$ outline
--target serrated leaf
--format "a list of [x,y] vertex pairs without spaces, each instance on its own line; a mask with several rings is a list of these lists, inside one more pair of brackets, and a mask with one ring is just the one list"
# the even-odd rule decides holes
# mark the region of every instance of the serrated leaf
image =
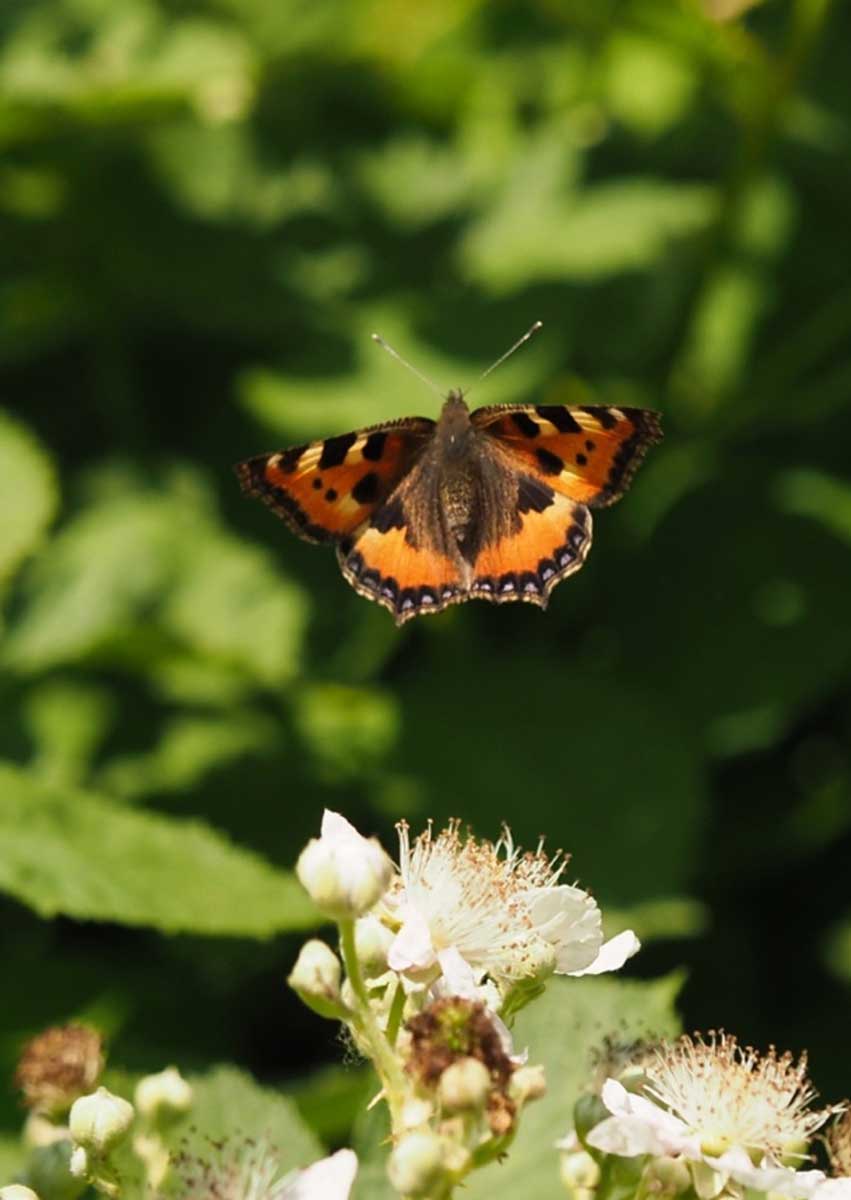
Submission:
[[19,768],[0,764],[0,837],[5,851],[0,859],[0,887],[46,918],[61,914],[77,918],[153,927],[169,933],[267,937],[279,931],[309,926],[316,917],[292,875],[274,868],[254,854],[237,847],[206,825],[122,808],[85,793],[44,785]]
[[57,502],[57,487],[52,462],[42,447],[25,427],[4,414],[0,414],[0,585],[13,572],[23,558],[36,547],[54,515]]

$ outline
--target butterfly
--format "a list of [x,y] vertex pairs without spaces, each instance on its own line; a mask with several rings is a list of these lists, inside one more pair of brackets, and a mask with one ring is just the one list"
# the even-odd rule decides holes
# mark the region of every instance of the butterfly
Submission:
[[621,406],[501,405],[469,410],[460,389],[448,393],[438,420],[419,417],[404,418],[248,459],[235,466],[243,491],[260,498],[305,541],[334,543],[342,574],[357,592],[387,608],[398,623],[474,598],[500,603],[521,600],[545,608],[555,584],[581,568],[592,544],[592,509],[612,505],[625,493],[649,447],[662,439],[659,415],[653,410]]

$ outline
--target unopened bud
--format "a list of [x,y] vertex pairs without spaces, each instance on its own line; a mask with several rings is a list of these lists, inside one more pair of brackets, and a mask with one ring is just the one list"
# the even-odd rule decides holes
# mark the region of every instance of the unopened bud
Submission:
[[785,1166],[790,1166],[797,1169],[807,1157],[809,1143],[802,1139],[797,1139],[784,1144],[781,1151],[780,1160],[781,1164]]
[[67,1139],[69,1135],[67,1125],[59,1124],[38,1112],[32,1112],[25,1121],[23,1131],[23,1142],[28,1147],[35,1148],[43,1146],[48,1146],[55,1142]]
[[682,1159],[669,1156],[660,1156],[649,1160],[642,1177],[642,1192],[663,1196],[675,1196],[687,1192],[692,1184],[692,1177],[688,1166]]
[[560,1176],[562,1184],[574,1200],[585,1200],[586,1196],[592,1194],[599,1181],[601,1173],[599,1166],[592,1156],[582,1149],[562,1152],[560,1160]]
[[105,1155],[125,1137],[135,1116],[133,1106],[126,1100],[109,1092],[106,1088],[100,1086],[95,1093],[79,1098],[72,1106],[69,1118],[69,1129],[73,1141],[97,1158]]
[[512,1100],[519,1106],[543,1097],[546,1092],[546,1077],[543,1065],[537,1064],[520,1067],[514,1071],[510,1082],[509,1091]]
[[392,879],[393,869],[391,861],[377,840],[363,838],[347,820],[338,814],[326,810],[323,816],[320,838],[311,840],[299,856],[296,869],[299,879],[310,896],[323,913],[336,920],[352,919],[367,913],[383,895]]
[[484,1063],[473,1057],[465,1057],[455,1061],[442,1072],[438,1086],[438,1097],[443,1108],[450,1112],[483,1109],[487,1101],[492,1085],[490,1073]]
[[406,1197],[423,1197],[436,1190],[444,1174],[444,1158],[442,1142],[435,1134],[424,1132],[415,1132],[404,1136],[391,1154],[388,1165],[388,1175],[391,1183],[396,1190]]
[[339,1020],[345,1019],[348,1014],[348,1010],[342,999],[340,987],[341,975],[341,965],[338,958],[327,944],[318,939],[311,939],[302,946],[296,962],[288,978],[288,982],[306,1005],[323,1017]]
[[610,1114],[600,1097],[594,1093],[585,1093],[579,1097],[575,1104],[573,1116],[575,1129],[580,1141],[584,1142],[589,1132],[598,1124],[607,1118]]
[[70,1169],[72,1150],[71,1142],[66,1138],[46,1146],[39,1147],[31,1153],[26,1174],[27,1182],[39,1196],[48,1197],[52,1200],[76,1200],[86,1189],[86,1181],[73,1175]]
[[395,936],[379,919],[371,913],[357,921],[355,928],[355,945],[357,957],[366,975],[372,977],[382,974],[387,968],[387,954]]
[[631,1064],[626,1067],[617,1075],[617,1079],[626,1090],[631,1093],[640,1094],[647,1082],[647,1074],[642,1066]]
[[148,1120],[169,1119],[186,1113],[191,1106],[193,1094],[191,1086],[174,1066],[170,1066],[160,1072],[143,1077],[136,1086],[134,1097],[136,1110]]
[[37,1194],[28,1187],[21,1185],[14,1184],[0,1188],[0,1200],[39,1200]]
[[427,1124],[434,1113],[434,1106],[430,1101],[419,1097],[411,1097],[405,1101],[402,1107],[400,1118],[400,1129],[411,1131],[418,1129]]
[[84,1181],[89,1173],[89,1157],[87,1152],[82,1145],[76,1145],[71,1152],[68,1168],[71,1175],[76,1179]]

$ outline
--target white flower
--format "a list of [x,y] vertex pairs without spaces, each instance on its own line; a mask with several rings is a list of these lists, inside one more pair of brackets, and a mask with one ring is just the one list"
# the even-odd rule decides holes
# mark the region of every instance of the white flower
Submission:
[[773,1050],[762,1056],[723,1033],[705,1039],[685,1036],[672,1043],[663,1043],[641,1060],[646,1081],[641,1094],[629,1092],[616,1080],[608,1079],[602,1089],[602,1101],[612,1115],[591,1129],[587,1142],[599,1151],[629,1157],[642,1155],[681,1157],[694,1164],[695,1186],[701,1196],[717,1196],[729,1178],[746,1187],[791,1197],[811,1197],[826,1179],[820,1171],[798,1171],[780,1164],[780,1158],[794,1156],[803,1159],[807,1143],[831,1112],[810,1107],[814,1093],[807,1079],[805,1057],[796,1064],[789,1054],[779,1055]]
[[603,945],[601,913],[594,900],[583,889],[558,882],[567,864],[560,854],[549,859],[541,850],[525,853],[514,847],[507,829],[495,844],[461,835],[459,821],[453,821],[435,837],[430,827],[411,844],[406,823],[399,823],[400,879],[384,900],[389,919],[399,927],[388,953],[388,966],[415,979],[427,979],[439,971],[455,994],[468,995],[486,976],[503,985],[549,974],[585,974],[618,968],[639,946],[631,931]]
[[281,1178],[277,1157],[266,1142],[247,1139],[237,1147],[229,1143],[219,1144],[219,1161],[213,1162],[183,1158],[181,1165],[186,1175],[181,1181],[184,1185],[176,1194],[179,1200],[208,1200],[213,1195],[219,1200],[348,1200],[358,1168],[357,1157],[353,1151],[344,1149],[303,1169],[294,1171]]
[[363,915],[375,905],[387,888],[393,875],[392,863],[376,839],[366,839],[340,814],[325,809],[322,821],[320,838],[311,840],[300,855],[296,869],[300,881],[319,908],[327,915],[335,919],[349,919]]
[[136,1108],[143,1116],[152,1118],[163,1112],[170,1114],[180,1114],[188,1111],[192,1102],[192,1088],[175,1067],[171,1066],[158,1073],[143,1077],[136,1086],[134,1097]]

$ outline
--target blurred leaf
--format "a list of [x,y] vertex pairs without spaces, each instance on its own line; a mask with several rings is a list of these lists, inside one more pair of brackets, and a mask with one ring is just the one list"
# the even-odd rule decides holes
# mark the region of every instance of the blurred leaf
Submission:
[[316,684],[299,689],[294,698],[296,727],[323,773],[330,777],[356,778],[383,761],[397,740],[400,722],[398,707],[393,697],[374,689],[360,688],[338,684]]
[[650,267],[667,252],[676,239],[695,235],[706,228],[716,212],[716,194],[711,187],[695,184],[678,184],[636,177],[571,188],[569,161],[560,138],[546,138],[517,161],[503,194],[490,212],[473,224],[459,246],[462,265],[477,283],[498,294],[536,282],[570,279],[593,280]]
[[93,757],[109,728],[114,713],[110,695],[105,689],[72,680],[51,679],[33,688],[25,700],[25,719],[35,747],[31,762],[33,771],[47,782],[58,784],[73,785],[83,780]]
[[371,1066],[348,1065],[322,1068],[290,1089],[291,1096],[305,1122],[324,1143],[341,1143],[347,1141],[352,1127],[376,1092],[376,1079]]
[[828,969],[833,975],[847,984],[851,984],[851,919],[845,919],[834,924],[828,931],[823,941],[822,957]]
[[209,772],[237,761],[245,755],[256,754],[275,746],[278,730],[274,721],[262,714],[231,711],[226,718],[180,716],[168,723],[161,739],[153,750],[144,754],[119,756],[105,763],[97,774],[96,785],[106,793],[132,800],[146,795],[188,791],[199,784]]
[[[253,1161],[267,1153],[275,1160],[282,1176],[294,1168],[306,1166],[324,1154],[321,1146],[301,1119],[295,1104],[279,1093],[259,1085],[243,1072],[228,1066],[221,1066],[204,1076],[189,1075],[193,1096],[192,1108],[184,1120],[174,1126],[166,1136],[166,1143],[177,1157],[176,1167],[170,1172],[165,1191],[166,1196],[184,1196],[188,1187],[204,1180],[212,1195],[228,1194],[240,1165]],[[211,1180],[218,1180],[218,1186],[211,1186]]]
[[49,457],[27,428],[0,412],[0,586],[12,574],[22,559],[37,547],[54,515],[58,500],[55,474]]
[[[236,667],[270,686],[295,673],[306,614],[302,593],[273,567],[267,556],[226,532],[219,523],[199,476],[186,472],[172,476],[169,490],[156,492],[121,476],[63,529],[50,546],[50,553],[36,561],[25,582],[26,602],[7,640],[7,661],[18,670],[34,671],[107,648],[108,642],[138,633],[147,640],[146,656],[149,660],[151,636],[158,627],[198,653]],[[147,622],[138,630],[139,617],[144,614]]]
[[658,135],[681,119],[694,97],[697,80],[692,64],[672,46],[654,38],[638,35],[631,31],[620,30],[610,39],[606,53],[606,76],[607,98],[613,115],[634,131],[647,135]]
[[233,845],[205,825],[122,809],[95,797],[38,783],[23,771],[7,765],[0,768],[0,821],[5,849],[0,866],[0,887],[46,918],[60,913],[83,919],[153,926],[164,931],[266,938],[279,931],[310,926],[315,918],[310,905],[292,876],[276,870],[256,856]]
[[9,1136],[1,1136],[0,1141],[0,1188],[12,1183],[21,1176],[25,1163],[26,1155],[20,1138]]
[[812,469],[799,469],[783,472],[776,481],[774,493],[779,507],[785,512],[816,520],[837,537],[851,547],[851,483]]

